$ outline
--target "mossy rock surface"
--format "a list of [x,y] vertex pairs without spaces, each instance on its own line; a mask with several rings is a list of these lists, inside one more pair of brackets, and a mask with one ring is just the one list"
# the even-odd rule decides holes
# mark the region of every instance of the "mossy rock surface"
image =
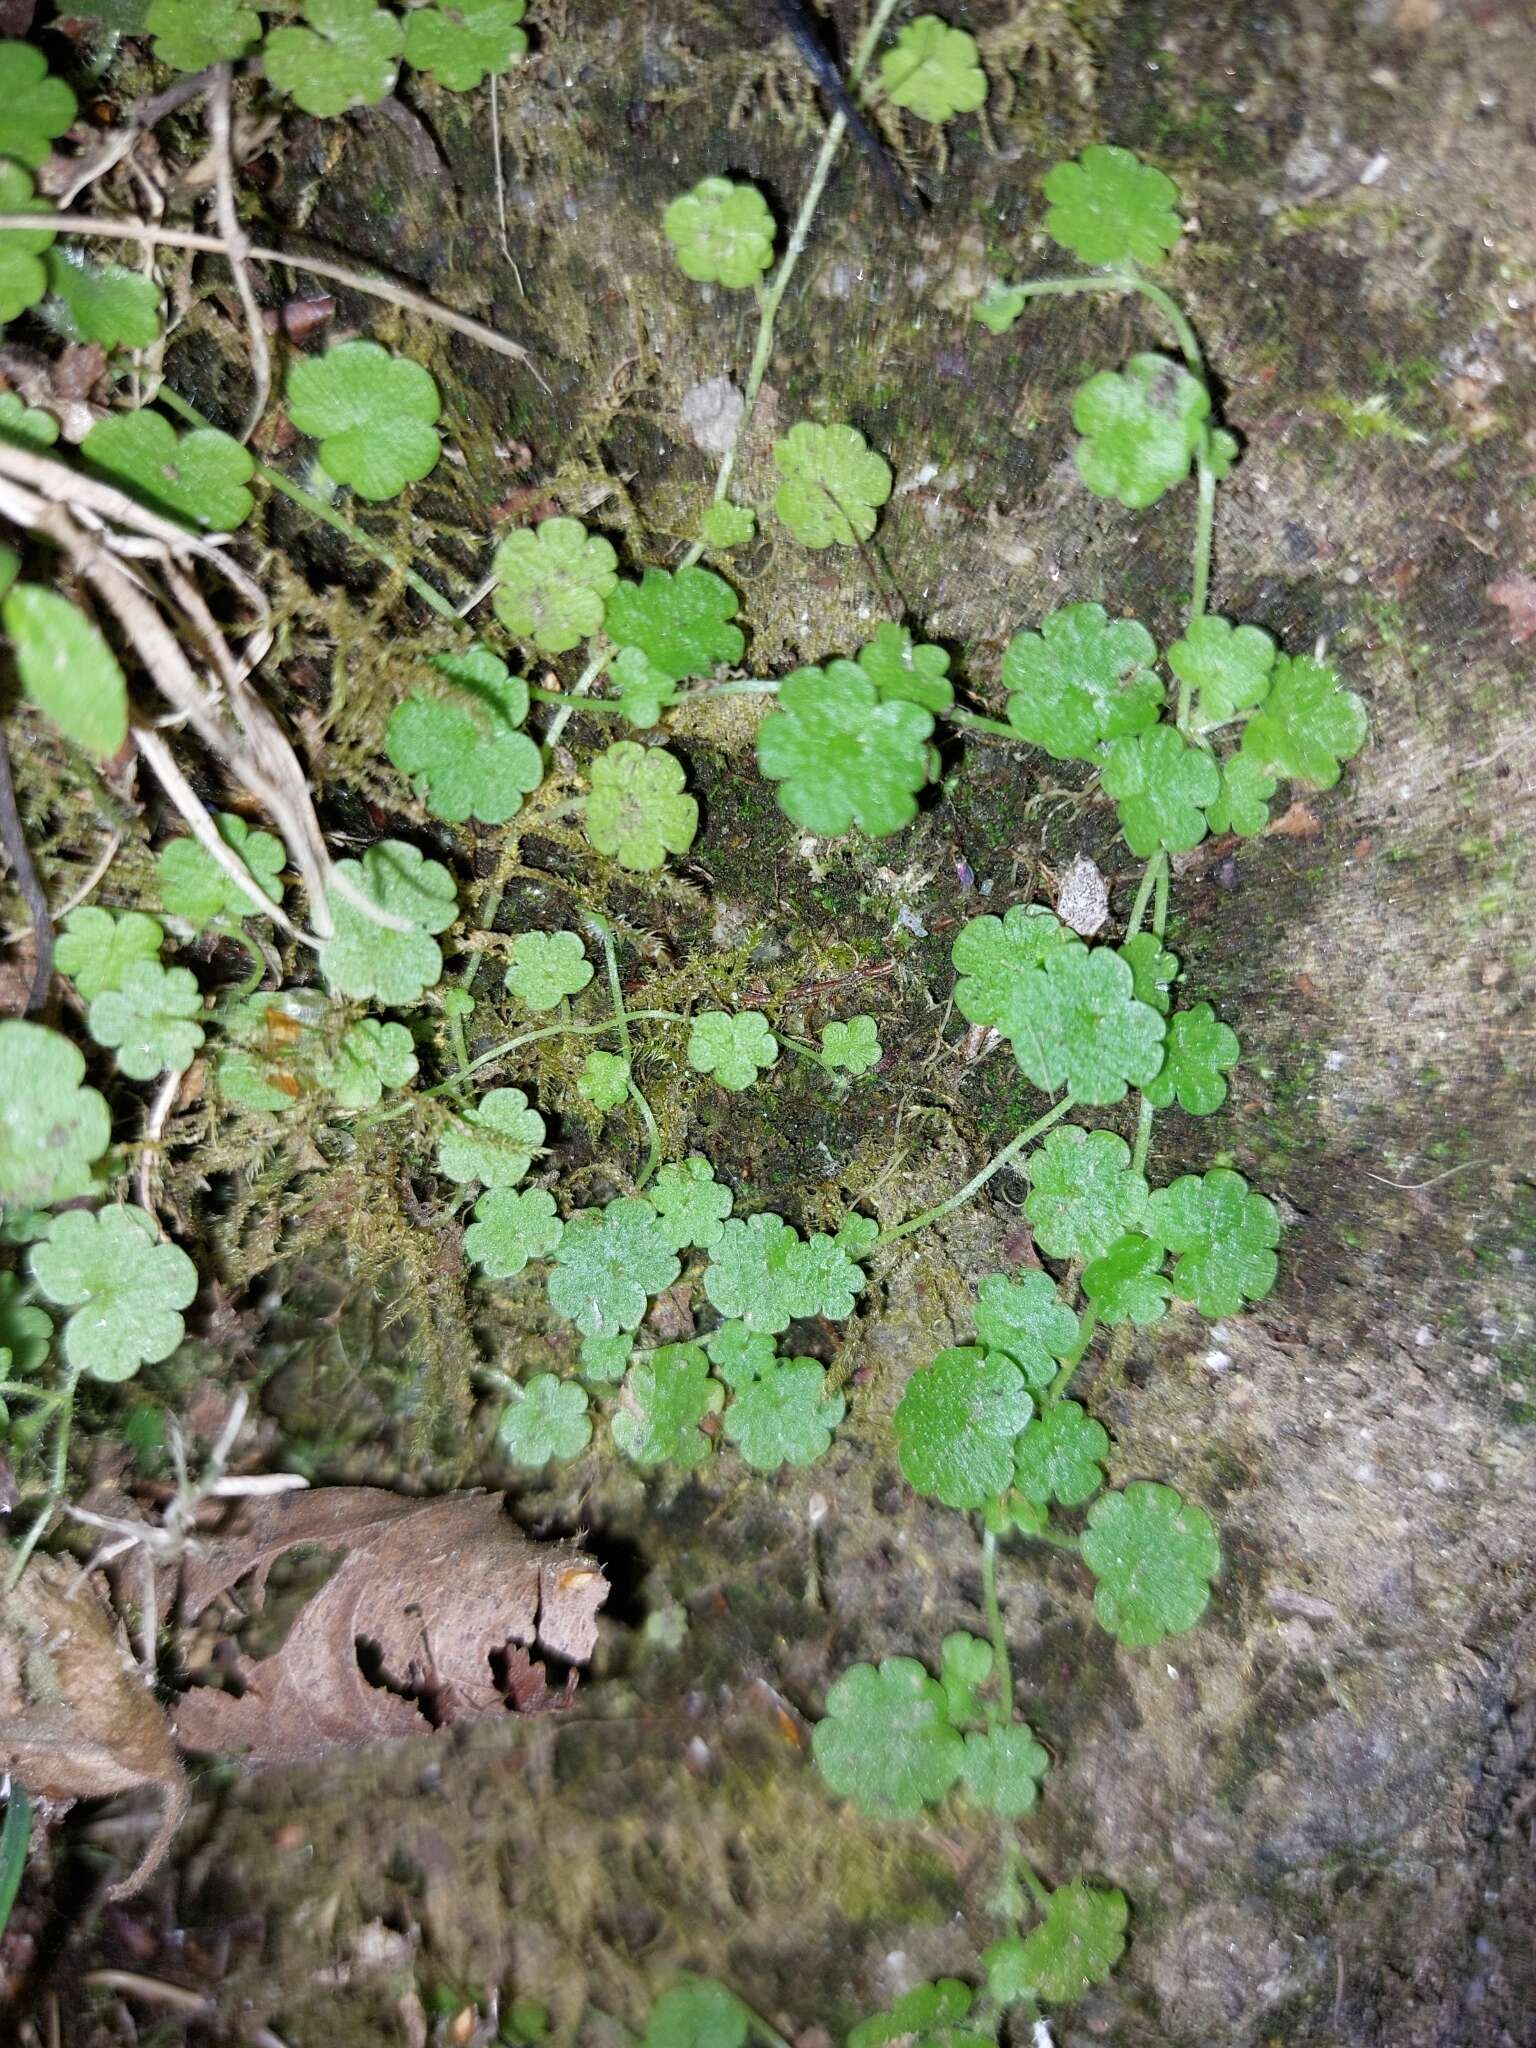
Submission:
[[[1536,1997],[1522,1794],[1533,1766],[1536,1357],[1530,656],[1487,587],[1532,565],[1532,34],[1519,9],[1383,0],[1285,10],[978,4],[970,23],[1044,52],[1044,79],[913,167],[934,203],[915,229],[892,214],[855,153],[842,160],[792,295],[742,486],[767,499],[772,431],[803,417],[853,421],[898,471],[879,537],[884,576],[985,693],[1008,635],[1061,603],[1096,597],[1172,638],[1187,582],[1188,492],[1140,515],[1089,498],[1070,467],[1069,393],[1083,373],[1147,343],[1131,306],[1048,304],[995,338],[969,317],[984,278],[1030,265],[1044,168],[1090,139],[1129,143],[1177,176],[1193,220],[1177,269],[1246,455],[1221,501],[1213,603],[1303,652],[1321,635],[1371,710],[1372,743],[1339,783],[1260,841],[1208,845],[1176,863],[1170,943],[1246,1048],[1220,1118],[1159,1117],[1158,1179],[1225,1154],[1284,1207],[1286,1258],[1274,1297],[1226,1327],[1174,1315],[1085,1388],[1115,1442],[1115,1477],[1167,1479],[1219,1521],[1228,1559],[1205,1624],[1154,1652],[1119,1651],[1090,1624],[1087,1578],[1070,1557],[1010,1551],[1002,1588],[1023,1709],[1056,1762],[1025,1840],[1042,1872],[1102,1877],[1133,1899],[1132,1946],[1113,1982],[1052,2022],[1063,2048],[1102,2039],[1180,2048],[1488,2048],[1521,2038]],[[534,1290],[487,1299],[466,1279],[458,1222],[421,1207],[408,1124],[381,1124],[354,1155],[199,1157],[232,1193],[202,1225],[225,1284],[263,1305],[239,1328],[240,1362],[285,1452],[319,1477],[418,1487],[508,1483],[531,1530],[586,1530],[617,1582],[598,1666],[567,1715],[305,1771],[207,1783],[177,1855],[144,1900],[88,1933],[86,1963],[177,1976],[166,1927],[223,1959],[191,1973],[230,2029],[264,2026],[289,2044],[418,2041],[432,1995],[543,1998],[568,2041],[588,2000],[635,2025],[677,1968],[717,1974],[788,2034],[845,2028],[923,1974],[969,1974],[990,1939],[1004,1830],[957,1812],[883,1828],[833,1804],[811,1766],[807,1728],[841,1669],[982,1627],[975,1532],[901,1484],[889,1419],[912,1369],[970,1334],[974,1278],[998,1266],[1024,1190],[1013,1181],[920,1239],[861,1304],[841,1360],[850,1417],[821,1465],[765,1482],[724,1457],[681,1485],[592,1454],[532,1485],[499,1464],[474,1368],[569,1369],[575,1341]],[[484,100],[413,83],[408,117],[294,125],[268,224],[385,264],[527,343],[548,386],[435,330],[409,336],[439,378],[465,461],[368,525],[467,587],[510,489],[584,511],[635,561],[670,558],[707,495],[710,469],[681,424],[687,389],[746,361],[751,302],[682,284],[658,228],[665,200],[721,165],[757,179],[787,215],[813,155],[814,109],[768,91],[758,9],[580,4],[541,13],[533,59],[501,85],[510,265],[501,248]],[[891,1219],[939,1200],[1039,1107],[1004,1055],[966,1065],[945,1022],[951,931],[982,904],[1024,900],[1083,848],[1123,887],[1135,874],[1107,811],[977,742],[947,792],[897,841],[803,851],[750,765],[754,703],[691,711],[675,735],[704,811],[698,845],[667,879],[608,890],[626,972],[660,1004],[838,983],[838,1014],[872,1010],[894,1061],[842,1102],[790,1061],[741,1098],[647,1069],[670,1157],[706,1151],[739,1200],[822,1228],[869,1190]],[[555,820],[505,843],[422,830],[381,762],[380,735],[419,650],[396,625],[382,655],[368,635],[400,593],[278,510],[271,530],[303,566],[287,596],[336,656],[294,671],[286,716],[324,720],[326,828],[366,838],[397,827],[504,887],[498,928],[561,921],[590,885],[583,843]],[[768,526],[740,570],[756,673],[849,651],[888,602],[859,554],[807,555]],[[185,389],[226,418],[244,387],[201,328],[172,345]],[[561,1117],[562,1157],[602,1189],[603,1126]],[[556,1043],[517,1078],[546,1107],[581,1058]],[[114,2040],[104,1993],[80,1991],[75,2040]],[[232,1370],[213,1347],[182,1359],[183,1391]],[[389,341],[392,317],[341,296],[340,314]],[[689,1624],[671,1650],[643,1632],[658,1611]],[[474,1027],[502,1033],[498,993]]]

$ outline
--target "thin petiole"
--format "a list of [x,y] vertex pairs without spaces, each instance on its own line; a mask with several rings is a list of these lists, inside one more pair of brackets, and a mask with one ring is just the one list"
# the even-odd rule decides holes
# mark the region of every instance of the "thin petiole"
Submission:
[[1068,1094],[1042,1117],[1016,1136],[998,1153],[957,1193],[934,1207],[882,1233],[873,1249],[882,1248],[954,1212],[968,1201],[1030,1142],[1061,1119],[1073,1105],[1073,1098]]
[[1060,1363],[1059,1369],[1045,1396],[1045,1406],[1051,1406],[1059,1401],[1086,1354],[1096,1330],[1098,1319],[1098,1309],[1090,1304],[1082,1316],[1078,1341]]
[[984,1527],[982,1541],[982,1584],[983,1606],[993,1647],[998,1686],[998,1722],[1005,1726],[1012,1722],[1014,1710],[1013,1678],[997,1584],[998,1540],[992,1527]]
[[1152,895],[1159,869],[1166,870],[1167,856],[1165,849],[1159,849],[1150,860],[1145,870],[1132,906],[1123,943],[1127,943],[1139,933]]

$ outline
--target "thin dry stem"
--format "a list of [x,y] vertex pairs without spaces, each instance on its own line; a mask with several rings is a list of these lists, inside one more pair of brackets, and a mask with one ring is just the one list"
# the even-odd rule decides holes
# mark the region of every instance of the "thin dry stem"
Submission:
[[209,87],[207,115],[214,175],[216,210],[227,256],[245,318],[253,382],[253,394],[239,438],[248,441],[265,412],[271,389],[271,354],[261,311],[256,299],[247,264],[250,243],[240,225],[236,201],[231,126],[231,66],[227,62],[213,68]]
[[[416,314],[459,332],[500,354],[527,365],[542,389],[549,389],[533,365],[530,352],[482,322],[454,311],[428,296],[392,281],[365,276],[343,265],[311,255],[248,245],[244,253],[253,261],[279,264],[321,277]],[[62,213],[47,215],[47,226],[56,232],[186,249],[229,257],[230,249],[225,237],[189,230],[165,228],[140,221]],[[0,231],[21,228],[36,232],[41,217],[36,213],[0,215]]]

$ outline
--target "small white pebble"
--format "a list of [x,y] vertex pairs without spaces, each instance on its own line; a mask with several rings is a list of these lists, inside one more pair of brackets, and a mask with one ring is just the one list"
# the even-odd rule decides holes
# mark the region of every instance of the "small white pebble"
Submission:
[[1331,1050],[1326,1054],[1325,1065],[1327,1071],[1336,1072],[1342,1069],[1346,1063],[1347,1056],[1342,1050]]
[[829,1510],[829,1503],[826,1496],[818,1491],[809,1496],[806,1506],[807,1521],[812,1529],[818,1528],[825,1519]]
[[1416,1331],[1414,1341],[1418,1347],[1423,1348],[1430,1346],[1434,1341],[1434,1333],[1430,1326],[1422,1325]]
[[1220,1373],[1229,1370],[1233,1362],[1230,1354],[1217,1348],[1211,1348],[1204,1355],[1204,1365],[1213,1372]]
[[1363,186],[1372,186],[1378,183],[1389,166],[1391,159],[1389,154],[1381,152],[1372,158],[1359,175],[1359,183]]
[[1168,1677],[1171,1681],[1178,1682],[1180,1675],[1178,1668],[1170,1664],[1165,1667]]

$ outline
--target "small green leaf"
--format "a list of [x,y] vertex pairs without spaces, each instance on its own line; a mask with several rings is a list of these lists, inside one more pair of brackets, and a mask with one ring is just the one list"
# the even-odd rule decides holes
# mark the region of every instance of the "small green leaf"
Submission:
[[673,1250],[689,1247],[708,1249],[719,1243],[724,1219],[730,1215],[733,1204],[732,1191],[715,1180],[710,1161],[695,1153],[681,1163],[668,1164],[661,1169],[650,1191],[650,1198],[659,1215],[662,1228]]
[[982,1955],[991,1997],[1002,2006],[1024,1999],[1069,2003],[1109,1977],[1123,1952],[1129,1908],[1121,1891],[1095,1889],[1077,1880],[1052,1892],[1044,1923],[1024,1938],[1011,1937],[989,1947]]
[[1134,992],[1137,999],[1167,1016],[1171,1005],[1171,986],[1179,971],[1179,958],[1165,949],[1153,933],[1144,931],[1137,934],[1117,949],[1132,971]]
[[698,806],[693,796],[683,794],[685,771],[676,757],[660,748],[647,748],[634,741],[621,740],[608,747],[587,769],[590,791],[585,807],[586,837],[597,852],[614,857],[623,870],[646,873],[662,867],[666,853],[686,854],[697,832]]
[[930,1365],[914,1371],[893,1417],[902,1471],[912,1487],[952,1508],[975,1509],[1004,1490],[1012,1475],[1014,1440],[1030,1419],[1034,1407],[1021,1372],[1011,1361],[970,1346],[943,1350]]
[[1249,625],[1235,626],[1216,615],[1202,615],[1191,622],[1184,635],[1168,649],[1167,660],[1175,675],[1195,692],[1193,711],[1195,727],[1205,729],[1225,723],[1244,710],[1259,704],[1267,693],[1276,656],[1275,642],[1263,629]]
[[267,78],[278,91],[290,94],[305,112],[330,119],[356,106],[375,105],[387,99],[395,88],[398,58],[404,42],[404,27],[395,15],[372,6],[372,0],[303,0],[302,12],[310,27],[284,26],[268,32],[262,55]]
[[1066,1357],[1079,1340],[1078,1316],[1061,1301],[1051,1276],[1041,1271],[1026,1271],[1014,1280],[998,1273],[984,1278],[979,1287],[975,1319],[978,1342],[990,1353],[1004,1356],[1020,1369],[1029,1387],[1043,1390],[1054,1379],[1058,1362]]
[[756,516],[751,508],[738,505],[727,500],[711,501],[701,515],[699,525],[700,538],[710,549],[723,550],[743,545],[752,539],[756,530]]
[[1035,1807],[1041,1782],[1050,1767],[1050,1757],[1027,1724],[1021,1723],[966,1735],[962,1775],[971,1798],[984,1809],[1008,1820],[1020,1819]]
[[[431,374],[419,363],[394,355],[374,342],[358,340],[339,343],[321,356],[301,359],[290,370],[287,382],[288,409],[295,428],[320,440],[320,458],[329,476],[372,503],[394,498],[410,483],[427,477],[439,461],[440,443],[435,424],[441,411],[437,386]],[[369,0],[311,0],[311,6],[350,7],[371,13]],[[309,33],[282,28],[269,35],[265,53],[270,77],[272,46],[282,37]],[[392,16],[378,14],[376,19],[394,21]]]
[[40,585],[14,584],[0,605],[0,617],[10,638],[23,691],[69,740],[101,759],[118,753],[128,735],[127,683],[117,659],[97,627],[67,598]]
[[31,1374],[45,1363],[53,1332],[53,1323],[46,1313],[25,1298],[21,1278],[12,1272],[0,1273],[0,1348],[9,1356],[5,1376]]
[[1083,1290],[1102,1321],[1110,1325],[1130,1320],[1144,1327],[1163,1318],[1172,1287],[1162,1270],[1166,1252],[1165,1245],[1138,1232],[1130,1232],[1115,1241],[1103,1255],[1089,1263],[1082,1276]]
[[1260,1301],[1272,1291],[1279,1267],[1275,1252],[1280,1236],[1280,1218],[1272,1202],[1250,1189],[1244,1177],[1228,1168],[1216,1168],[1202,1176],[1185,1174],[1170,1186],[1153,1191],[1148,1204],[1148,1229],[1178,1256],[1171,1283],[1175,1295],[1195,1303],[1202,1314],[1214,1319],[1237,1313],[1245,1301]]
[[119,1069],[132,1078],[147,1081],[166,1071],[181,1072],[190,1065],[205,1037],[201,1025],[202,998],[194,975],[183,967],[164,968],[158,960],[139,959],[123,969],[115,988],[104,991],[91,1002],[87,1022],[91,1037],[100,1045],[115,1049]]
[[1128,1085],[1143,1086],[1160,1068],[1165,1024],[1157,1011],[1134,1000],[1131,970],[1112,948],[1089,949],[1075,942],[1051,949],[1042,968],[1020,977],[1006,1026],[1020,1068],[1036,1086],[1052,1094],[1064,1085],[1077,1103],[1105,1105],[1121,1101]]
[[1086,1131],[1073,1124],[1054,1128],[1027,1160],[1031,1191],[1024,1208],[1040,1250],[1053,1259],[1099,1260],[1125,1233],[1137,1230],[1144,1220],[1149,1187],[1142,1175],[1131,1170],[1131,1148],[1115,1134],[1103,1130]]
[[608,677],[624,716],[633,728],[643,730],[654,728],[659,722],[662,711],[678,701],[679,693],[674,679],[656,667],[640,647],[629,646],[618,649],[608,667]]
[[626,1196],[609,1202],[604,1209],[581,1210],[566,1223],[548,1280],[548,1297],[555,1311],[573,1321],[584,1336],[611,1335],[637,1328],[645,1314],[648,1298],[670,1286],[682,1268],[652,1203]]
[[164,416],[144,409],[111,415],[93,424],[80,448],[86,462],[153,509],[203,530],[230,531],[248,519],[254,500],[246,487],[255,472],[255,461],[238,441],[216,429],[199,429],[179,436]]
[[[168,842],[158,854],[156,863],[162,904],[167,913],[188,923],[197,934],[222,915],[236,921],[257,913],[250,897],[234,883],[195,839],[183,835]],[[249,872],[261,893],[276,903],[282,899],[280,877],[287,857],[281,841],[267,831],[253,831],[241,816],[221,812],[212,819],[219,836]]]
[[706,1416],[720,1411],[725,1390],[709,1376],[708,1359],[696,1343],[663,1345],[631,1369],[621,1392],[621,1403],[610,1424],[614,1444],[630,1461],[643,1466],[670,1463],[691,1471],[710,1455],[711,1443],[698,1427]]
[[594,973],[578,934],[566,929],[552,933],[529,931],[519,935],[512,947],[504,985],[523,1007],[532,1012],[543,1013],[556,1007],[561,1001],[582,991],[591,981]]
[[730,1092],[739,1092],[755,1084],[760,1072],[769,1069],[778,1058],[779,1046],[762,1012],[748,1011],[739,1013],[703,1012],[693,1019],[687,1047],[687,1062],[695,1072],[712,1076]]
[[553,1197],[543,1189],[512,1190],[498,1187],[481,1195],[475,1206],[473,1221],[465,1232],[464,1246],[466,1258],[480,1266],[489,1278],[510,1279],[521,1273],[530,1259],[547,1257],[555,1251],[561,1240],[563,1227],[557,1215]]
[[44,52],[28,42],[0,40],[0,156],[36,170],[49,156],[53,142],[71,126],[78,110],[75,96],[63,79],[50,76]]
[[181,72],[197,73],[219,63],[237,60],[247,55],[261,38],[262,26],[258,13],[234,0],[151,0],[143,26],[154,39],[153,48],[156,59]]
[[436,985],[441,973],[441,952],[431,935],[451,925],[458,911],[452,874],[405,842],[384,839],[368,849],[361,860],[337,862],[337,872],[355,885],[372,903],[394,916],[409,920],[415,929],[400,932],[375,922],[335,890],[328,900],[336,934],[319,949],[319,966],[328,986],[338,994],[405,1007],[418,1003],[425,989]]
[[1235,1032],[1217,1019],[1211,1005],[1202,1002],[1187,1011],[1176,1012],[1169,1021],[1163,1068],[1143,1089],[1146,1099],[1160,1109],[1170,1106],[1175,1098],[1188,1114],[1209,1115],[1219,1109],[1229,1091],[1223,1073],[1236,1064],[1242,1050]]
[[954,940],[950,954],[958,975],[955,993],[956,1006],[969,1022],[997,1027],[1010,1037],[1025,1029],[1025,1015],[1018,1000],[1021,981],[1030,971],[1040,968],[1057,948],[1078,943],[1052,912],[1038,905],[1013,905],[1001,919],[991,914],[971,920]]
[[451,699],[414,692],[392,712],[384,742],[389,758],[433,816],[457,824],[473,816],[487,824],[502,824],[518,813],[524,796],[538,787],[544,770],[538,746],[518,728],[528,712],[528,685],[485,649],[476,648],[465,656],[440,658],[435,665],[460,689]]
[[1269,823],[1268,801],[1275,793],[1276,779],[1250,755],[1239,751],[1221,763],[1221,789],[1215,801],[1207,806],[1207,822],[1214,833],[1233,832],[1243,837],[1251,837],[1263,832]]
[[630,1063],[622,1055],[600,1050],[596,1050],[586,1055],[577,1084],[578,1093],[603,1115],[617,1108],[628,1097],[631,1075]]
[[755,186],[716,176],[706,178],[668,205],[663,216],[663,230],[685,275],[698,282],[718,283],[735,290],[755,287],[773,260],[775,225],[771,212]]
[[[56,444],[59,432],[58,423],[51,413],[27,405],[15,391],[0,392],[0,441],[13,445],[44,451]],[[19,558],[0,592],[9,588],[19,571]],[[6,238],[0,235],[0,264],[3,264],[3,245]]]
[[164,929],[155,918],[136,911],[115,913],[92,905],[69,912],[57,942],[54,965],[72,980],[79,996],[88,1003],[105,991],[122,987],[124,974],[136,963],[157,960],[165,936]]
[[882,91],[891,102],[935,125],[980,107],[986,96],[986,77],[979,63],[976,40],[967,32],[950,27],[934,15],[922,15],[901,29],[892,48],[882,55],[879,68]]
[[1114,498],[1132,510],[1147,507],[1184,478],[1204,438],[1212,401],[1204,384],[1173,360],[1150,352],[1133,356],[1122,374],[1103,370],[1080,387],[1073,405],[1073,423],[1084,438],[1076,449],[1076,464],[1083,481],[1098,495]]
[[1076,1403],[1065,1399],[1048,1408],[1025,1428],[1015,1447],[1014,1484],[1026,1499],[1043,1508],[1054,1501],[1066,1506],[1078,1506],[1092,1498],[1103,1486],[1103,1465],[1109,1453],[1109,1439],[1105,1430]]
[[407,1085],[419,1069],[410,1032],[402,1024],[365,1017],[347,1029],[333,1057],[322,1062],[318,1078],[331,1092],[337,1107],[348,1111],[377,1105],[385,1087],[398,1088]]
[[974,317],[996,336],[1008,332],[1017,321],[1028,301],[1028,295],[1020,288],[995,279],[988,282],[975,304]]
[[869,448],[863,435],[847,424],[821,425],[800,421],[772,448],[775,462],[785,480],[774,495],[774,512],[797,540],[811,549],[867,541],[875,530],[877,509],[889,500],[894,478],[885,458]]
[[493,600],[497,616],[510,635],[528,640],[547,653],[567,652],[599,629],[603,619],[603,602],[617,583],[617,558],[611,544],[600,536],[590,536],[578,520],[556,516],[542,521],[536,529],[520,529],[507,535],[498,546],[492,566],[498,581]]
[[1093,1503],[1080,1542],[1080,1553],[1097,1581],[1093,1607],[1100,1624],[1122,1644],[1145,1648],[1195,1625],[1209,1603],[1209,1583],[1221,1569],[1221,1549],[1210,1519],[1168,1486],[1140,1480]]
[[866,1813],[878,1818],[910,1819],[948,1793],[963,1769],[964,1747],[961,1736],[949,1723],[944,1692],[915,1659],[892,1656],[876,1667],[860,1663],[841,1674],[828,1691],[825,1717],[813,1730],[813,1754],[824,1778],[835,1795],[852,1798]]
[[776,1362],[776,1348],[772,1336],[752,1329],[743,1321],[731,1320],[723,1323],[703,1341],[718,1377],[734,1390],[741,1390],[772,1369]]
[[82,1054],[68,1039],[46,1027],[15,1019],[0,1021],[0,1202],[9,1211],[39,1210],[91,1191],[92,1167],[106,1151],[110,1140],[110,1119],[105,1101],[96,1090],[80,1086],[86,1069]]
[[604,630],[618,647],[640,649],[655,670],[675,681],[711,673],[717,667],[739,661],[745,646],[743,633],[734,623],[739,601],[729,584],[709,570],[693,565],[674,571],[647,567],[640,582],[620,580],[608,595],[603,618]]
[[756,1471],[773,1474],[786,1464],[798,1467],[810,1466],[829,1449],[833,1431],[843,1418],[846,1405],[842,1396],[825,1391],[826,1369],[815,1359],[799,1358],[776,1363],[735,1396],[725,1413],[724,1434],[737,1446],[745,1462]]
[[442,1132],[437,1145],[437,1166],[450,1180],[462,1185],[478,1181],[487,1188],[512,1187],[524,1177],[544,1142],[545,1121],[531,1108],[522,1089],[500,1088],[488,1092],[473,1108],[463,1112]]
[[946,712],[954,702],[954,691],[947,678],[951,657],[937,645],[915,642],[911,632],[889,621],[878,626],[871,641],[860,650],[856,661],[876,687],[882,702],[901,701],[914,703],[933,714]]
[[552,1460],[564,1463],[578,1456],[592,1438],[592,1424],[588,1415],[589,1397],[580,1386],[547,1372],[532,1377],[503,1411],[497,1429],[498,1445],[513,1464],[538,1469]]
[[452,4],[417,7],[406,18],[404,58],[415,69],[433,74],[442,86],[461,93],[476,90],[488,75],[508,73],[527,51],[528,37],[519,25],[525,12],[525,0],[452,0]]
[[795,1319],[819,1316],[845,1321],[865,1283],[862,1271],[834,1240],[820,1233],[804,1241],[780,1216],[763,1212],[747,1219],[726,1220],[704,1276],[705,1294],[724,1317],[741,1319],[752,1330],[778,1335]]
[[1205,460],[1214,480],[1220,482],[1229,474],[1240,454],[1240,445],[1236,436],[1221,427],[1208,431],[1205,444]]
[[1343,689],[1334,668],[1311,657],[1276,657],[1269,690],[1258,713],[1244,726],[1242,752],[1271,773],[1309,783],[1319,789],[1332,788],[1339,778],[1343,762],[1361,750],[1369,731],[1365,705],[1355,693]]
[[880,1227],[876,1219],[850,1211],[844,1217],[833,1240],[834,1244],[856,1260],[864,1258],[879,1242],[881,1235]]
[[613,1383],[622,1380],[629,1367],[634,1351],[634,1334],[626,1332],[612,1336],[590,1336],[583,1339],[580,1349],[580,1369],[584,1377],[591,1381]]
[[195,1298],[198,1282],[193,1262],[176,1245],[160,1242],[153,1218],[136,1207],[111,1207],[92,1213],[74,1210],[56,1217],[29,1257],[32,1275],[48,1300],[74,1311],[62,1330],[62,1352],[67,1365],[104,1382],[131,1378],[141,1366],[167,1357],[181,1342],[185,1326],[180,1312]]
[[986,1711],[977,1695],[979,1688],[987,1684],[994,1673],[995,1657],[991,1644],[966,1632],[954,1632],[944,1638],[941,1648],[940,1681],[944,1691],[949,1719],[957,1727],[986,1720]]
[[1076,162],[1058,162],[1044,178],[1044,194],[1051,203],[1044,227],[1051,238],[1092,266],[1157,265],[1179,240],[1178,187],[1164,173],[1140,161],[1131,151],[1112,145],[1091,145]]
[[116,264],[94,265],[78,252],[54,247],[46,257],[49,288],[58,303],[50,310],[61,333],[72,343],[97,343],[106,348],[142,349],[151,346],[160,334],[161,289],[152,277]]
[[[0,233],[0,323],[8,323],[43,298],[49,287],[48,271],[42,258],[55,242],[55,230],[41,224],[35,229],[11,229]],[[55,211],[50,200],[36,196],[32,179],[18,163],[0,162],[0,211],[49,214]]]
[[794,671],[781,683],[777,708],[759,727],[757,749],[760,772],[779,785],[778,802],[793,822],[818,836],[839,836],[855,825],[873,837],[884,837],[901,829],[916,816],[915,794],[929,780],[932,717],[916,703],[880,700],[876,685],[858,664],[839,660],[826,668],[806,667]]
[[652,2010],[641,2048],[743,2048],[749,2033],[748,2015],[739,2001],[721,1985],[703,1978],[669,1988],[658,2000]]
[[1008,719],[1016,732],[1057,759],[1096,760],[1100,742],[1138,733],[1155,724],[1164,698],[1163,684],[1150,666],[1156,659],[1156,646],[1148,630],[1134,619],[1110,620],[1102,605],[1082,603],[1061,608],[1044,619],[1039,632],[1020,632],[1010,642],[1003,658],[1002,677],[1009,694]]
[[851,2030],[846,2048],[995,2048],[995,2031],[968,2032],[960,2025],[972,2009],[971,1989],[957,1979],[941,1979],[936,1982],[920,1984],[895,2002],[890,2011],[868,2018]]
[[1116,799],[1122,830],[1132,851],[1144,859],[1163,847],[1172,852],[1188,851],[1206,836],[1205,806],[1216,801],[1220,791],[1220,774],[1212,755],[1202,748],[1189,746],[1172,726],[1158,725],[1136,737],[1116,740],[1109,747],[1101,775],[1104,790]]
[[853,1076],[863,1075],[878,1065],[884,1055],[874,1019],[861,1013],[845,1022],[835,1021],[822,1026],[820,1034],[821,1051],[828,1064]]

